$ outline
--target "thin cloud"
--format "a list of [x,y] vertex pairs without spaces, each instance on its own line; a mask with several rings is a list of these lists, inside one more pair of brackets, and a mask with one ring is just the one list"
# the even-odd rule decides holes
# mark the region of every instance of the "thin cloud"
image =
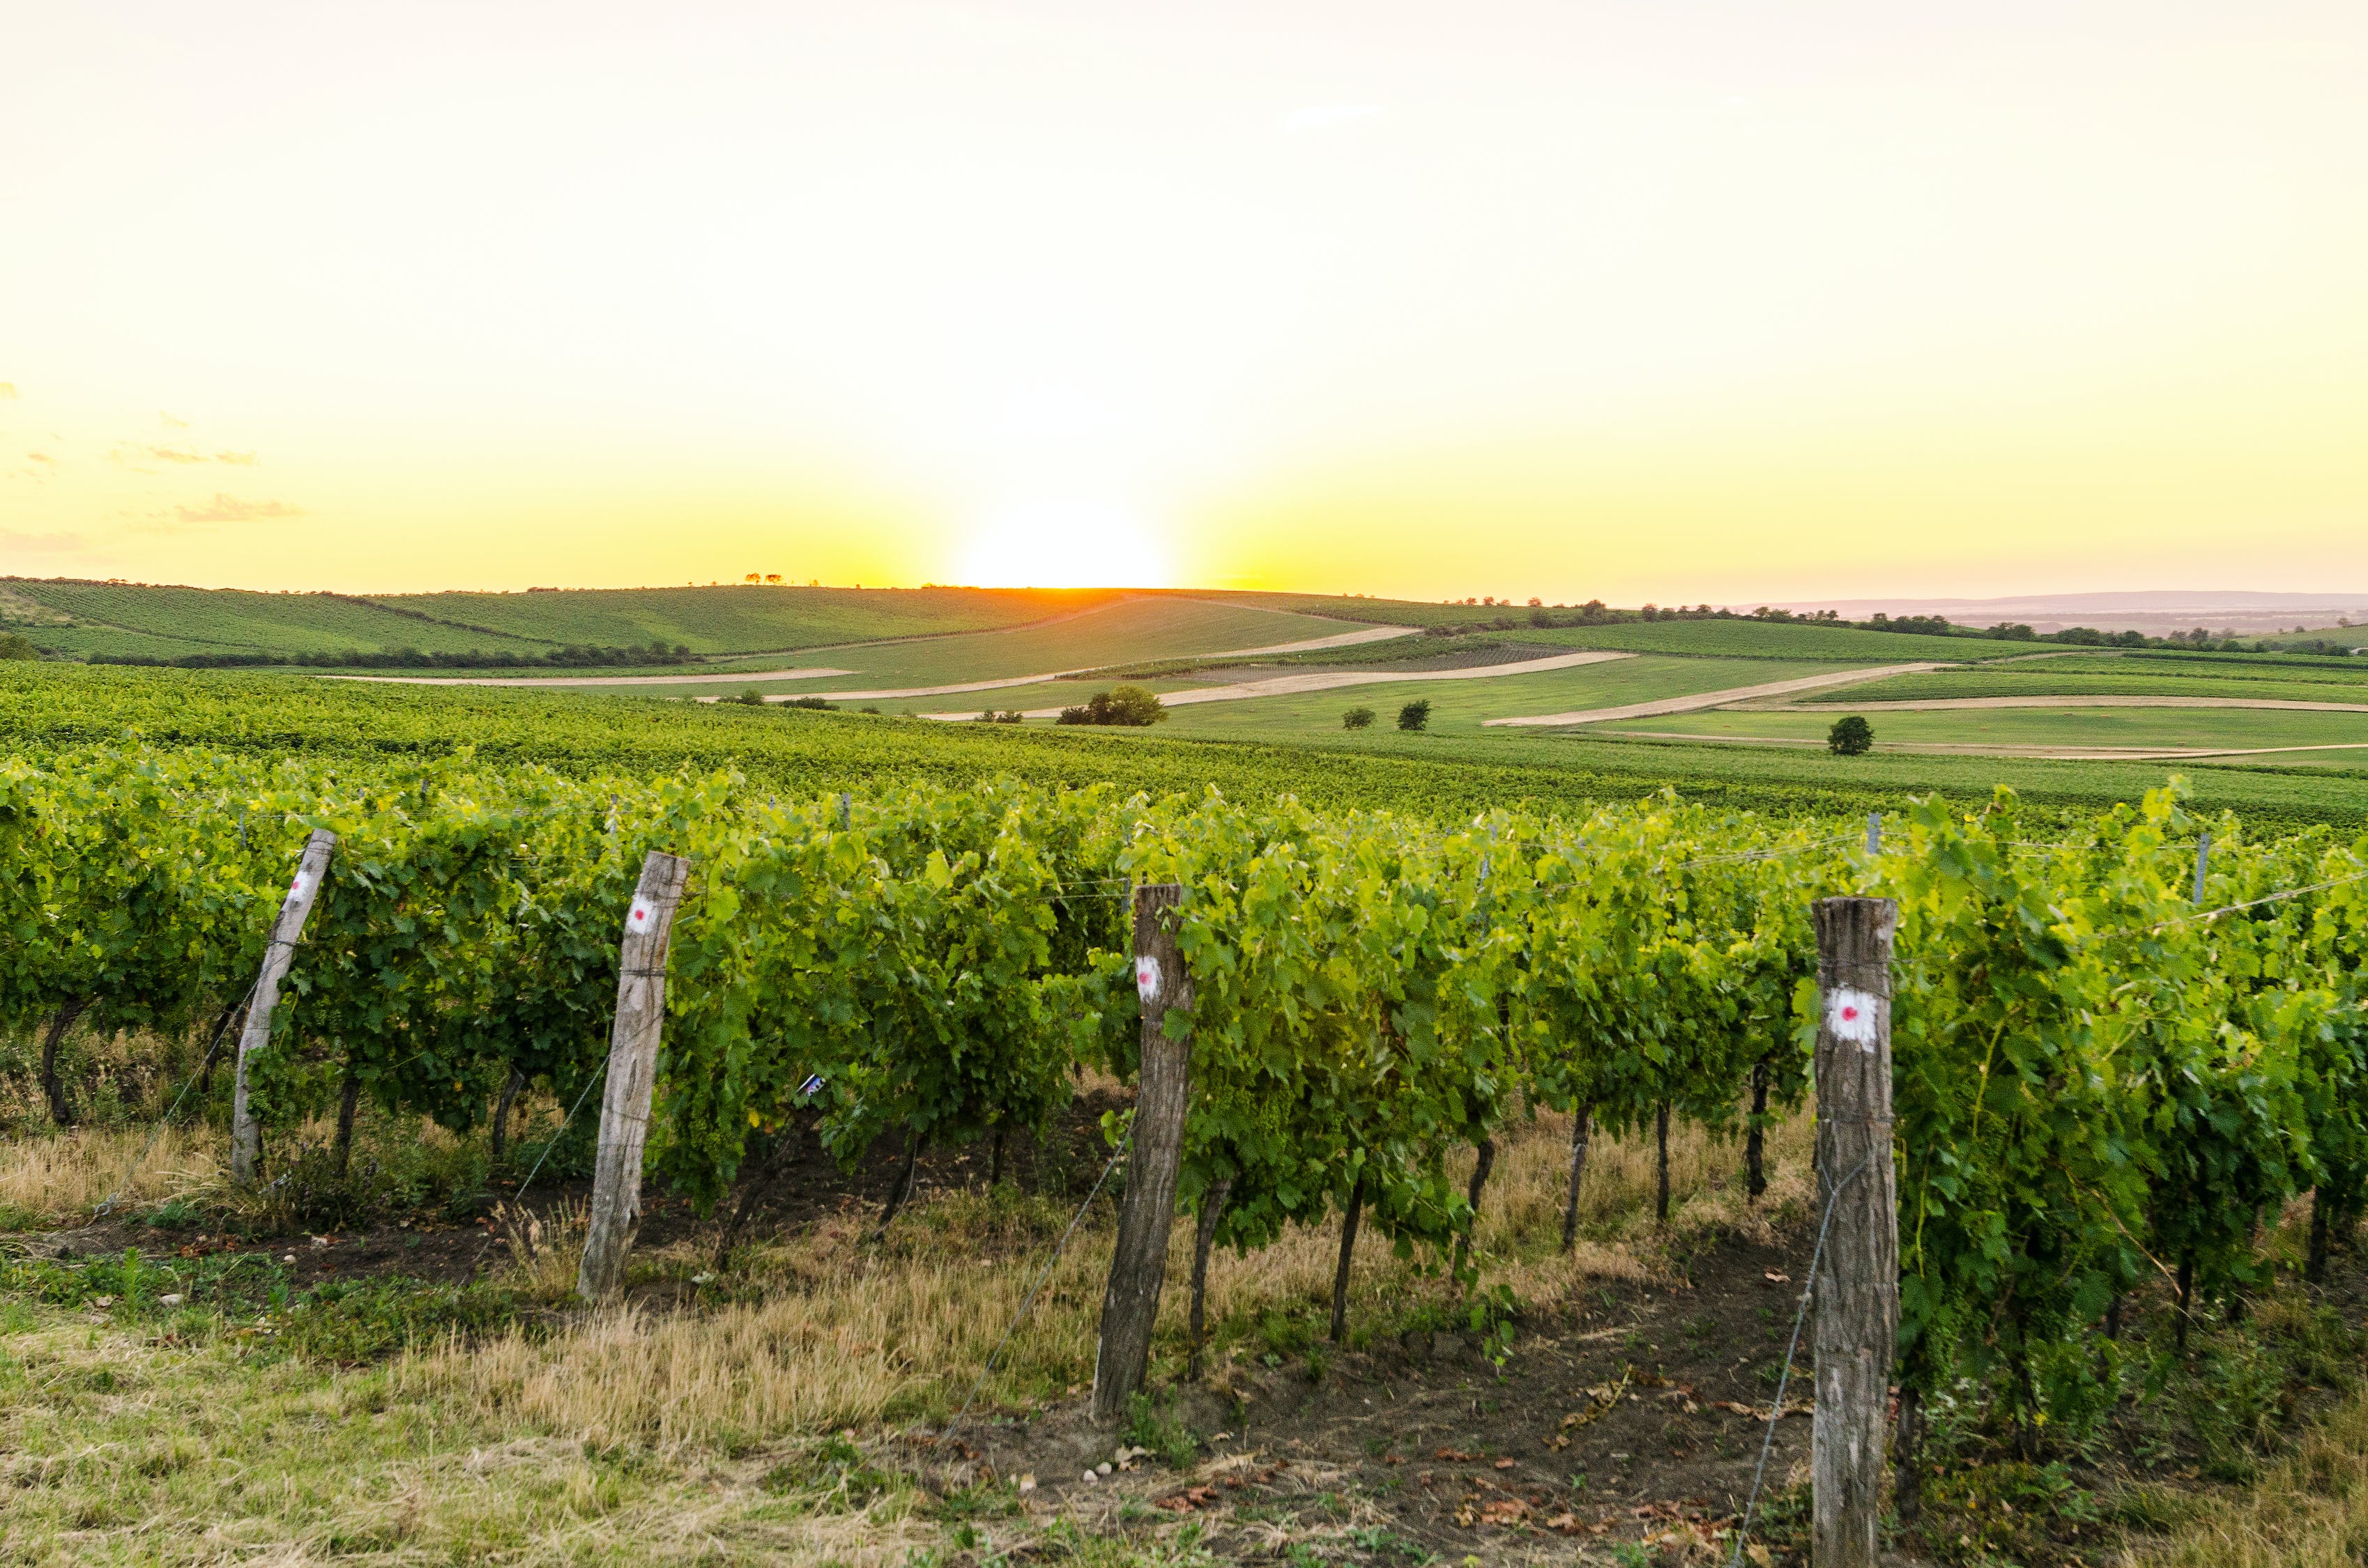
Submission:
[[47,464],[55,465],[59,460],[45,452],[38,451],[32,451],[28,454],[28,460],[34,461]]
[[1284,116],[1281,123],[1286,132],[1297,133],[1326,130],[1377,116],[1383,112],[1382,106],[1374,104],[1326,104],[1304,106],[1292,110]]
[[188,421],[177,418],[166,412],[159,411],[158,416],[161,424],[167,428],[187,428],[188,425]]
[[157,462],[184,466],[201,464],[209,460],[205,454],[192,449],[132,442],[118,443],[108,453],[110,460],[121,465],[137,469],[142,463]]
[[13,382],[0,381],[0,401],[14,401],[19,397],[18,390]]
[[257,455],[255,451],[240,452],[224,450],[216,452],[212,460],[218,463],[245,466],[254,466],[257,460]]
[[176,514],[182,523],[190,525],[247,522],[298,517],[307,515],[302,508],[276,499],[251,501],[219,493],[210,502],[195,508],[186,506],[176,506]]
[[77,535],[61,532],[32,534],[11,530],[0,530],[0,551],[50,554],[81,552],[87,548],[86,541]]

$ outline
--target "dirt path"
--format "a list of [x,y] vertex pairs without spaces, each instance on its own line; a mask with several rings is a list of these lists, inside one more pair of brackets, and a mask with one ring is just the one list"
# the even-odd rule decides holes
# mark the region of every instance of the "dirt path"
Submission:
[[1930,661],[1908,664],[1865,667],[1748,687],[1730,688],[1617,707],[1536,716],[1497,718],[1483,722],[1488,726],[1517,727],[1559,727],[1696,711],[1757,698],[1776,697],[1796,692],[1866,682],[1896,675],[1929,672],[1947,666]]
[[[1510,663],[1458,669],[1429,671],[1338,671],[1301,674],[1163,694],[1160,701],[1168,708],[1212,702],[1306,693],[1382,683],[1474,679],[1550,671],[1636,656],[1629,653],[1588,651]],[[943,721],[975,720],[975,711],[930,713],[923,717]],[[1057,707],[1026,710],[1028,719],[1057,718],[1063,710]]]

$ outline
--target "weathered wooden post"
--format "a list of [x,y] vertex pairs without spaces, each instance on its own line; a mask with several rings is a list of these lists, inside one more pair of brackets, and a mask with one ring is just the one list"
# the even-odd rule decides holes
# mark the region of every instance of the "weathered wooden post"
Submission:
[[1136,887],[1133,899],[1137,979],[1142,1016],[1142,1052],[1128,1171],[1099,1333],[1093,1399],[1094,1419],[1106,1422],[1124,1414],[1129,1399],[1142,1388],[1163,1286],[1189,1095],[1190,1039],[1170,1040],[1164,1026],[1169,1008],[1190,1008],[1193,990],[1178,948],[1176,923],[1183,889],[1177,883]]
[[260,1130],[251,1107],[248,1073],[251,1055],[268,1045],[279,988],[291,964],[295,946],[301,937],[337,841],[336,834],[321,828],[311,834],[276,918],[239,1040],[234,1074],[232,1146],[233,1178],[243,1183],[254,1180],[260,1167]]
[[643,1153],[665,1008],[665,975],[672,924],[687,883],[689,861],[653,850],[647,855],[626,920],[620,949],[619,997],[607,1075],[586,1245],[579,1272],[578,1295],[594,1303],[616,1292],[623,1283],[627,1256],[638,1229]]
[[1898,905],[1886,898],[1827,898],[1815,904],[1822,1013],[1816,1044],[1816,1162],[1829,1227],[1814,1284],[1816,1391],[1812,1452],[1813,1498],[1812,1561],[1820,1568],[1875,1568],[1889,1382],[1898,1316],[1896,1199],[1892,1141],[1889,971]]

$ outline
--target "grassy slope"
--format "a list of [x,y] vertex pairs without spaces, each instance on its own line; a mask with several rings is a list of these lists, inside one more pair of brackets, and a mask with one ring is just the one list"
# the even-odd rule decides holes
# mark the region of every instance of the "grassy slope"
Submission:
[[2226,698],[2245,700],[2294,700],[2336,702],[2368,702],[2368,680],[2228,678],[2214,675],[2186,676],[2135,668],[2121,673],[2065,672],[2042,665],[1967,671],[1941,671],[1891,677],[1851,689],[1846,699],[1807,695],[1802,701],[1857,700],[1861,701],[2066,695],[2133,695]]
[[709,654],[781,650],[847,642],[968,631],[1020,624],[1109,603],[1115,596],[1105,590],[863,589],[729,585],[507,594],[466,593],[374,597],[376,602],[510,635],[552,642],[618,646],[660,640]]
[[1661,621],[1597,627],[1522,630],[1522,640],[1569,646],[1728,658],[1803,659],[1851,663],[1887,664],[1923,661],[1975,662],[2011,656],[2027,648],[1982,639],[1920,636],[1793,623],[1708,619],[1690,621]]
[[530,653],[565,643],[615,646],[659,640],[707,654],[763,652],[842,642],[941,634],[1024,624],[1110,602],[1108,591],[928,589],[912,591],[727,587],[563,592],[548,594],[441,594],[364,598],[325,594],[277,594],[133,585],[18,581],[9,584],[10,598],[76,622],[24,627],[39,645],[62,652],[157,654],[238,652],[311,653],[417,648],[428,652],[508,651]]
[[[409,618],[365,602],[328,594],[279,595],[238,590],[44,582],[14,585],[20,595],[77,619],[79,652],[145,653],[144,639],[162,637],[199,645],[198,651],[317,653],[415,647],[428,652],[459,652],[492,646],[529,653],[538,645]],[[42,647],[69,647],[62,628],[33,628],[28,633]],[[109,636],[112,632],[132,633],[129,640]]]
[[[1645,656],[1527,675],[1426,681],[1420,675],[1369,686],[1177,709],[1166,728],[1178,733],[1251,739],[1327,738],[1342,732],[1341,714],[1350,707],[1372,707],[1384,726],[1391,724],[1400,705],[1421,698],[1432,703],[1429,728],[1434,734],[1481,733],[1485,719],[1614,706],[1826,673],[1837,665],[1749,659],[1716,660]],[[1500,732],[1486,732],[1487,739],[1508,738]]]
[[[1930,790],[1976,800],[2003,781],[2039,800],[2085,805],[2136,798],[2170,771],[2165,766],[1890,756],[1842,759],[1812,753],[1482,732],[1407,736],[1385,730],[1284,743],[1192,740],[1167,726],[1153,733],[957,724],[533,691],[363,687],[251,673],[88,669],[24,665],[0,667],[0,744],[23,752],[61,744],[117,744],[130,732],[155,744],[362,756],[437,755],[468,744],[491,759],[542,762],[575,773],[732,767],[786,790],[861,789],[867,780],[917,777],[959,783],[1005,773],[1055,786],[1110,781],[1129,789],[1198,792],[1212,784],[1238,798],[1292,791],[1312,801],[1452,815],[1528,799],[1564,811],[1674,786],[1690,795],[1748,809],[1863,811]],[[2203,806],[2240,810],[2265,821],[2361,823],[2368,805],[2368,779],[2275,768],[2185,767]]]
[[[2165,747],[2271,746],[2368,742],[2368,715],[2280,710],[2099,708],[1874,712],[1867,715],[1879,742]],[[1644,731],[1823,740],[1834,718],[1833,712],[1711,711],[1622,722],[1605,727],[1611,732]],[[2368,752],[2362,752],[2357,764],[2368,767]]]
[[1136,657],[1215,652],[1316,639],[1356,631],[1351,623],[1181,598],[1133,598],[1031,626],[867,646],[814,648],[792,664],[852,670],[854,677],[754,684],[768,691],[896,687],[1006,678],[1126,661]]

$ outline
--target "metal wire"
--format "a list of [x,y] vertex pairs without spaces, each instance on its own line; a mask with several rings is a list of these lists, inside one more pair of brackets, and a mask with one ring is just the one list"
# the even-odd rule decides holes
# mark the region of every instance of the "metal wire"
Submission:
[[994,1352],[990,1354],[968,1396],[945,1428],[948,1433],[968,1413],[1020,1323],[1024,1320],[1033,1301],[1112,1171],[1131,1147],[1132,1128],[1112,1156],[1027,1293]]
[[1872,1153],[1835,1187],[1820,1225],[1784,1365],[1779,1381],[1754,1479],[1730,1562],[1730,1568],[1741,1562],[1776,1429],[1783,1415],[1783,1399],[1803,1325],[1810,1306],[1822,1250],[1835,1209],[1843,1191],[1867,1168]]

